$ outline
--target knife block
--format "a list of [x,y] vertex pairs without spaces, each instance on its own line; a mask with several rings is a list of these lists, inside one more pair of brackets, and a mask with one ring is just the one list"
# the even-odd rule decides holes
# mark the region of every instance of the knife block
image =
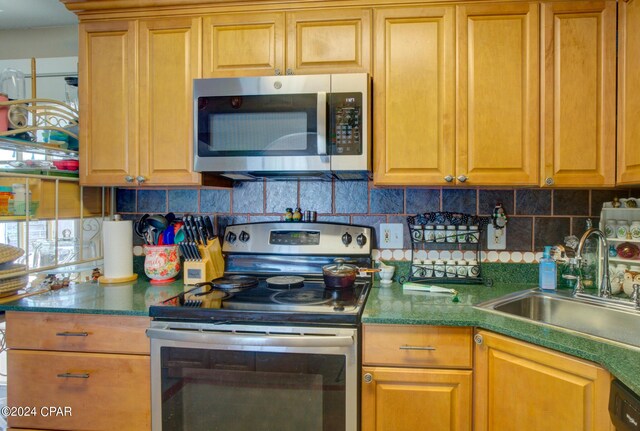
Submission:
[[224,270],[224,261],[222,256],[220,243],[217,237],[211,240],[208,240],[207,245],[197,245],[201,256],[201,261],[185,261],[183,274],[185,286],[191,285],[203,282],[207,282],[223,276]]

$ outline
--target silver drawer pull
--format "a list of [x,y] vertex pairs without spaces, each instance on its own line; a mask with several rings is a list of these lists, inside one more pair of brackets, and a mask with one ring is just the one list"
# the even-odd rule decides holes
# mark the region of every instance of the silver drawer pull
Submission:
[[72,332],[67,331],[63,332],[59,332],[55,334],[58,336],[74,336],[85,337],[89,335],[89,333],[87,332]]
[[430,351],[435,351],[436,349],[435,347],[429,346],[415,346],[403,345],[398,348],[401,350],[411,350]]
[[66,372],[68,373],[57,374],[58,379],[59,378],[77,378],[86,379],[90,377],[90,373],[70,373]]

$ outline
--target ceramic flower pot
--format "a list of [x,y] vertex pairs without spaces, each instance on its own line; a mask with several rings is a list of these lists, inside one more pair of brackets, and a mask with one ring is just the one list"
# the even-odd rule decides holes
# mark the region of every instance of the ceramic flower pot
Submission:
[[178,245],[166,245],[154,246],[144,245],[145,259],[144,266],[145,274],[154,282],[170,282],[175,280],[175,276],[180,272],[180,261],[178,251]]

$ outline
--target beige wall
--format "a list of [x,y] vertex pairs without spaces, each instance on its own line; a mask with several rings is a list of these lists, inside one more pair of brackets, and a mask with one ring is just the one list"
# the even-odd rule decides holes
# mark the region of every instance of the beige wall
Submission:
[[77,56],[78,50],[78,29],[77,25],[69,25],[71,26],[51,27],[45,27],[26,29],[22,29],[0,30],[0,59],[17,59],[34,57],[39,58],[64,57]]

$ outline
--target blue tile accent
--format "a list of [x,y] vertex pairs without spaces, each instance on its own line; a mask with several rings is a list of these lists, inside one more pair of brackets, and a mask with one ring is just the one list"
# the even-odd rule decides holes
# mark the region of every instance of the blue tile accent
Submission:
[[138,200],[137,205],[137,211],[141,213],[166,213],[167,205],[166,206],[167,194],[166,190],[140,190],[139,188],[137,196]]
[[377,216],[352,216],[352,223],[358,225],[363,225],[373,227],[375,232],[375,237],[373,241],[373,248],[378,248],[378,244],[377,239],[379,237],[380,227],[380,223],[386,223],[387,221],[386,216]]
[[372,189],[370,195],[370,213],[375,214],[399,214],[404,213],[404,189]]
[[484,215],[492,215],[495,207],[498,202],[502,203],[504,209],[508,217],[509,216],[514,214],[514,190],[479,190],[479,214]]
[[332,182],[328,181],[300,181],[300,207],[304,210],[308,210],[315,211],[319,214],[323,213],[328,214],[332,213]]
[[252,223],[256,222],[277,221],[281,221],[281,216],[277,215],[273,216],[253,215],[251,215],[248,220]]
[[267,199],[266,208],[266,213],[271,213],[284,214],[287,207],[295,209],[298,205],[298,181],[268,181],[266,184],[266,195]]
[[235,182],[233,186],[233,213],[243,213],[262,214],[264,210],[264,181],[257,181],[255,182]]
[[116,213],[127,212],[136,212],[136,189],[116,189]]
[[206,189],[200,189],[200,212],[205,213],[230,213],[230,198],[231,194],[230,190]]
[[320,213],[317,217],[317,221],[322,221],[336,223],[350,223],[350,217],[345,215],[344,216],[328,215],[320,215]]
[[551,190],[533,190],[525,189],[523,190],[516,190],[516,214],[521,215],[551,215]]
[[443,189],[442,204],[443,211],[455,212],[459,212],[473,215],[477,214],[476,195],[476,190],[462,189]]
[[336,213],[341,214],[363,214],[367,213],[368,207],[368,181],[335,181],[335,201]]
[[174,212],[191,213],[198,212],[198,190],[192,189],[175,189],[168,192],[169,200],[168,207],[170,211]]
[[406,213],[414,215],[420,213],[440,211],[440,189],[430,189],[408,188],[406,191]]

